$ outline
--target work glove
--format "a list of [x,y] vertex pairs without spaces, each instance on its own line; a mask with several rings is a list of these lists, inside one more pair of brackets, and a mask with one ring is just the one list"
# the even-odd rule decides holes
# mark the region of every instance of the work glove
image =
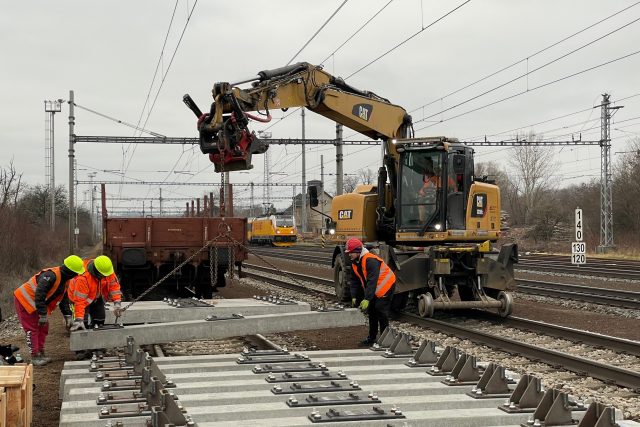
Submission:
[[73,319],[71,315],[64,315],[64,324],[66,328],[66,329],[70,329],[72,327],[73,323]]
[[354,309],[356,306],[356,300],[357,302],[356,298],[352,298],[351,303],[351,305]]
[[114,303],[114,305],[113,312],[115,317],[121,317],[123,313],[123,310],[121,306],[121,302],[119,301],[118,301]]
[[75,319],[72,326],[71,325],[70,330],[71,332],[81,330],[86,330],[83,319]]
[[45,326],[48,322],[48,316],[46,315],[40,315],[38,321],[38,325],[42,327],[43,326]]
[[365,299],[363,299],[359,306],[360,310],[364,312],[365,311],[367,310],[369,305],[369,301]]

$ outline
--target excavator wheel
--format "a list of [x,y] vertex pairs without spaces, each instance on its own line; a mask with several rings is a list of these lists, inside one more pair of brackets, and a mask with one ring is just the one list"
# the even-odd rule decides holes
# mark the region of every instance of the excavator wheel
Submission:
[[345,267],[344,259],[342,255],[337,255],[334,266],[334,282],[335,292],[336,296],[340,302],[349,301],[350,297],[350,292],[347,275],[348,274]]
[[425,318],[429,318],[433,317],[434,311],[434,303],[432,295],[430,293],[421,294],[418,298],[418,312],[421,317]]
[[513,298],[511,294],[507,292],[500,291],[496,299],[502,303],[502,307],[498,309],[498,314],[503,318],[507,317],[512,313],[513,307]]

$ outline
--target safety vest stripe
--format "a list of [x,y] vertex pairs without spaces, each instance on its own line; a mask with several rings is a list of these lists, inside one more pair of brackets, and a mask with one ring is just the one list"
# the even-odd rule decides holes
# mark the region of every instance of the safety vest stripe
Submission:
[[[383,290],[386,285],[391,281],[392,281],[393,277],[392,275],[387,273],[386,277],[380,282],[378,284],[376,288],[376,295],[379,291]],[[382,274],[379,276],[382,277]]]
[[356,267],[352,270],[360,280],[362,288],[365,289],[367,275],[366,268],[366,262],[368,258],[373,258],[380,261],[380,270],[376,286],[375,294],[377,297],[381,297],[385,295],[395,281],[395,275],[391,270],[384,262],[381,258],[371,253],[367,253],[362,258],[363,274],[364,278],[361,276]]
[[21,286],[18,290],[22,296],[34,311],[36,309],[36,305],[34,300],[33,299],[29,294],[24,287]]
[[82,299],[89,300],[89,298],[88,294],[82,293],[77,290],[74,292],[74,296]]

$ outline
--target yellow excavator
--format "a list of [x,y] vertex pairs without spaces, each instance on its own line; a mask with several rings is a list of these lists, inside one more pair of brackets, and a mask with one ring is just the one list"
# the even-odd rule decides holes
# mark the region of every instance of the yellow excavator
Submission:
[[[496,309],[503,318],[511,314],[513,303],[511,292],[516,289],[512,266],[519,260],[516,244],[503,245],[498,252],[492,246],[500,236],[500,190],[492,181],[474,175],[474,150],[453,138],[439,137],[413,138],[412,120],[405,109],[372,92],[359,90],[324,71],[322,67],[303,62],[285,67],[258,72],[256,76],[233,83],[225,82],[215,83],[212,92],[214,100],[208,113],[202,113],[187,94],[182,100],[197,115],[201,151],[209,156],[217,172],[250,169],[252,154],[264,153],[268,147],[267,141],[261,140],[248,127],[250,120],[269,122],[271,110],[304,107],[352,129],[370,138],[382,140],[382,164],[378,172],[377,185],[360,185],[351,193],[333,197],[331,217],[327,221],[331,239],[336,243],[332,259],[336,295],[343,301],[349,298],[350,263],[344,252],[343,244],[349,237],[357,237],[378,253],[395,272],[397,280],[393,307],[398,310],[414,299],[421,317],[430,317],[438,310],[478,308]],[[312,206],[316,189],[310,188]]]

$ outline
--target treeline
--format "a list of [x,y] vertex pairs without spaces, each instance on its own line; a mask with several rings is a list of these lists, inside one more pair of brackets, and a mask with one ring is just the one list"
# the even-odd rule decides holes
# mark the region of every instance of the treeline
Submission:
[[[574,185],[565,185],[562,181],[570,177],[561,175],[558,157],[558,149],[546,146],[525,145],[511,148],[507,162],[500,164],[496,162],[480,162],[476,156],[475,173],[476,178],[486,177],[496,182],[501,189],[502,224],[507,240],[518,242],[523,250],[550,250],[566,252],[570,250],[569,243],[574,240],[575,210],[578,206],[583,210],[585,238],[589,251],[594,251],[600,242],[600,176],[592,177],[588,182]],[[615,246],[620,251],[628,253],[640,252],[640,139],[628,141],[626,151],[617,156],[612,168],[613,233]],[[362,170],[357,174],[345,175],[343,190],[351,193],[359,183],[374,184],[378,181],[376,171],[369,169]],[[530,134],[514,136],[518,140],[534,141],[541,140],[541,135]]]
[[[0,166],[0,273],[21,275],[30,274],[52,263],[58,263],[68,253],[68,202],[66,189],[62,186],[55,188],[56,208],[56,229],[51,231],[49,223],[50,188],[40,185],[27,185],[23,182],[22,174],[17,171],[12,162],[5,166]],[[81,233],[77,238],[80,247],[91,243],[91,230],[89,214],[85,209],[78,209],[78,222]]]
[[[569,251],[568,242],[574,241],[575,210],[578,206],[583,210],[585,234],[585,240],[591,252],[600,244],[601,185],[599,177],[592,177],[587,183],[565,186],[562,181],[568,177],[560,175],[556,149],[545,146],[524,146],[511,149],[508,164],[501,166],[494,162],[476,164],[476,176],[485,176],[496,181],[501,189],[502,207],[508,228],[507,235],[525,240],[533,249]],[[612,167],[612,196],[614,245],[621,252],[634,253],[640,249],[640,139],[630,140],[628,151],[617,157]],[[527,140],[534,140],[535,135],[529,135]]]

